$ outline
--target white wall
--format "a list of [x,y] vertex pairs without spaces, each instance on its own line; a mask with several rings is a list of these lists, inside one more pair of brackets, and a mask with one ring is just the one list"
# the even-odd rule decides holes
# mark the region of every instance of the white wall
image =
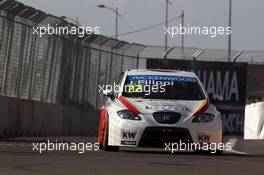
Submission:
[[244,135],[244,139],[264,139],[264,102],[260,102],[256,103],[253,103],[249,105],[246,105],[245,112],[245,116]]

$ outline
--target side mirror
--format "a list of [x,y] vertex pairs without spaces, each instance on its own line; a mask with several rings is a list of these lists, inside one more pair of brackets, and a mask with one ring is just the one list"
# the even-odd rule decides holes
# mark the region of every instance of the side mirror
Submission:
[[212,104],[215,104],[224,100],[223,97],[224,96],[218,95],[212,95],[212,97],[211,95],[209,99]]
[[115,98],[114,93],[112,90],[107,89],[103,91],[103,95],[109,97],[109,98],[114,99]]

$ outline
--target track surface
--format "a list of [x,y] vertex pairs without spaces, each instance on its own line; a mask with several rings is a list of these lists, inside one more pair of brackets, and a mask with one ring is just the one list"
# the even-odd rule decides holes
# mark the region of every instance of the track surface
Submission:
[[143,175],[178,174],[182,175],[187,174],[199,174],[203,175],[210,174],[218,175],[233,174],[246,175],[250,174],[254,175],[263,174],[264,170],[264,155],[244,155],[240,154],[226,153],[220,156],[196,155],[192,153],[180,153],[172,154],[159,151],[155,151],[123,150],[119,152],[111,152],[97,151],[87,152],[81,155],[74,152],[51,152],[43,154],[32,152],[31,144],[27,143],[0,143],[0,175],[34,175],[38,174],[75,175],[81,174],[90,175]]

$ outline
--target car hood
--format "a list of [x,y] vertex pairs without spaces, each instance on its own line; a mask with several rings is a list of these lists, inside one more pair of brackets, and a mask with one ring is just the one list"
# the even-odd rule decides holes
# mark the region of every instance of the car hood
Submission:
[[192,115],[200,109],[202,108],[205,103],[206,100],[193,101],[181,100],[171,100],[151,99],[146,99],[130,98],[126,98],[126,100],[142,114],[152,114],[155,112],[166,111],[177,112],[182,114],[183,115],[188,116]]

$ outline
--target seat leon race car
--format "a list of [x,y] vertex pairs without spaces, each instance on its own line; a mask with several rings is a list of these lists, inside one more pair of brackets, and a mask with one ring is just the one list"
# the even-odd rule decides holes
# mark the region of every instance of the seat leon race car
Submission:
[[[213,104],[211,104],[207,95],[199,79],[194,73],[190,72],[170,70],[148,70],[136,69],[126,71],[122,73],[118,82],[111,88],[104,89],[103,93],[108,97],[105,104],[100,111],[100,121],[98,142],[101,148],[107,151],[116,151],[122,146],[138,147],[176,148],[176,144],[181,145],[185,144],[185,149],[190,148],[196,151],[203,151],[200,146],[206,143],[217,145],[222,143],[222,126],[221,115]],[[217,154],[222,150],[216,149]]]

